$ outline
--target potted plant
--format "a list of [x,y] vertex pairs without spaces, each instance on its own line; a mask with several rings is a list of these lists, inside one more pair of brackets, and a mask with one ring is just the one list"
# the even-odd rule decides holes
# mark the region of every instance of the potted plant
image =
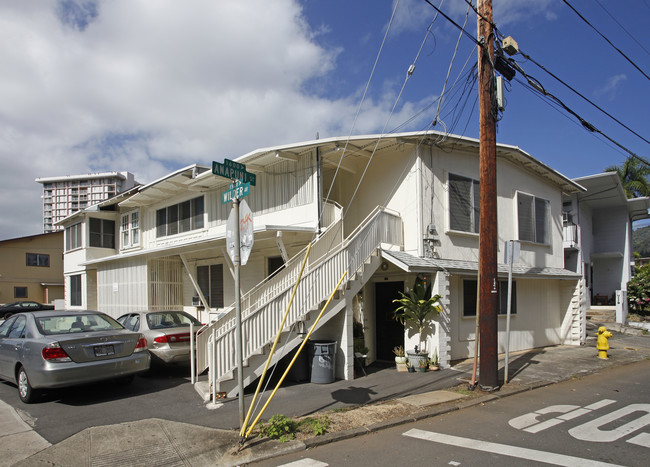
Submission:
[[412,364],[408,359],[405,364],[407,368],[408,372],[412,373],[415,372],[415,369]]
[[396,366],[398,371],[407,371],[407,367],[406,364],[407,360],[403,346],[397,346],[393,348],[393,353],[395,354],[395,358]]
[[392,301],[400,305],[394,310],[394,318],[403,324],[410,324],[417,329],[419,338],[419,345],[415,347],[415,351],[407,351],[408,359],[414,364],[422,360],[427,361],[428,357],[427,351],[423,349],[422,342],[423,334],[429,324],[429,319],[432,314],[438,314],[442,311],[442,307],[436,304],[441,297],[437,294],[432,296],[432,291],[431,284],[425,283],[425,280],[418,276],[415,281],[413,288],[406,294],[399,292],[401,298]]
[[439,362],[437,350],[438,349],[434,349],[433,353],[430,359],[429,360],[429,370],[434,371],[440,370],[439,369]]
[[419,371],[422,372],[426,372],[428,368],[428,359],[424,359],[419,361]]

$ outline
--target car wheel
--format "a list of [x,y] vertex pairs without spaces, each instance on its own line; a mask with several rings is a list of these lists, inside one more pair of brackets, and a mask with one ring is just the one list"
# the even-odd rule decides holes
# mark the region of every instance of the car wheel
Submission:
[[5,314],[3,318],[5,319],[3,320],[6,320],[10,318],[13,314],[12,312],[9,312]]
[[18,391],[20,399],[25,403],[31,403],[35,401],[37,397],[37,391],[32,388],[25,370],[24,367],[21,366],[18,371],[17,381],[18,387]]

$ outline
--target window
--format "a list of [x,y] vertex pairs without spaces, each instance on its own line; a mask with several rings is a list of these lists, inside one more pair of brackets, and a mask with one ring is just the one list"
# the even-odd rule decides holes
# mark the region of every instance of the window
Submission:
[[518,219],[518,226],[519,240],[545,244],[550,244],[550,201],[522,193],[517,193]]
[[[463,279],[463,316],[467,317],[476,316],[477,296],[477,279]],[[508,281],[498,281],[498,315],[507,315],[507,301]],[[511,304],[511,314],[517,314],[516,295],[516,281],[512,281]]]
[[477,233],[479,232],[480,205],[480,188],[479,181],[453,174],[449,174],[449,199],[450,229],[458,231]]
[[27,287],[17,286],[18,287],[14,287],[14,298],[27,298],[28,296],[28,289]]
[[215,265],[197,267],[197,277],[199,286],[208,303],[211,308],[224,308],[223,268],[223,264],[217,264]]
[[156,215],[156,237],[168,236],[199,229],[204,227],[204,199],[203,196],[157,210]]
[[136,246],[139,244],[139,211],[133,211],[133,212],[122,215],[121,220],[121,247],[126,248]]
[[90,235],[89,240],[89,244],[91,247],[110,248],[115,248],[115,223],[113,220],[90,218],[89,221],[89,231]]
[[23,316],[18,316],[14,322],[7,336],[9,338],[25,338],[25,334],[26,318]]
[[26,265],[29,266],[50,267],[50,257],[48,254],[26,253]]
[[70,306],[81,306],[81,275],[71,275],[70,278]]
[[66,252],[68,251],[82,247],[82,223],[77,223],[65,229]]

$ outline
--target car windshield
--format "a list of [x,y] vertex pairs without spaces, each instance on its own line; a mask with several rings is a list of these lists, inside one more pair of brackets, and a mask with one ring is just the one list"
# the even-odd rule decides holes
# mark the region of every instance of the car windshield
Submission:
[[44,335],[67,334],[81,332],[91,332],[124,329],[118,322],[106,315],[95,314],[71,315],[46,316],[36,318],[36,323],[40,332]]
[[149,329],[162,329],[172,327],[177,327],[190,326],[190,323],[201,326],[200,322],[188,314],[181,312],[156,312],[147,314],[146,317]]

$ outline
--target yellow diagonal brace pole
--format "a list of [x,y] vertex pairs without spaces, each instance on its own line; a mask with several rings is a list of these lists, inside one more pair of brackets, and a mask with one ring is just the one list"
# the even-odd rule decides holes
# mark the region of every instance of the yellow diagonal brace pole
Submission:
[[261,388],[271,361],[280,338],[298,287],[301,281],[302,276],[312,245],[311,241],[308,245],[298,276],[296,283],[294,287],[281,324],[280,325],[275,339],[269,354],[268,358],[261,376],[260,376],[258,385],[252,401],[251,401],[248,412],[241,429],[240,434],[243,437],[256,402]]
[[324,312],[330,303],[343,280],[347,274],[347,271],[342,275],[327,301],[309,331],[298,350],[291,361],[274,390],[256,418],[246,433],[245,437],[248,438],[248,437],[261,417],[274,396],[290,370],[292,366],[315,329]]

